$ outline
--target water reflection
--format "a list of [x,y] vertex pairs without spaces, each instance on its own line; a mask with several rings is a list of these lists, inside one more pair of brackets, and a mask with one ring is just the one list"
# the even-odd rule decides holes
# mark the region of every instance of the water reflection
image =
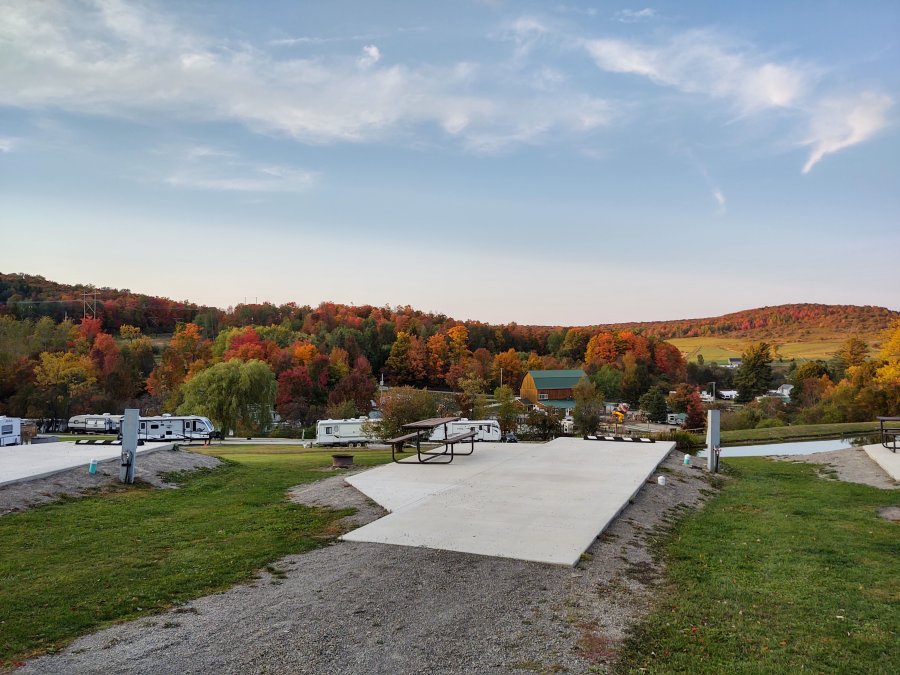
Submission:
[[[765,456],[782,455],[802,455],[846,449],[880,442],[877,435],[863,435],[859,436],[851,436],[841,439],[834,439],[811,441],[803,441],[773,444],[734,446],[722,447],[720,456],[724,458],[731,457]],[[705,450],[699,453],[697,457],[706,457],[709,453]]]

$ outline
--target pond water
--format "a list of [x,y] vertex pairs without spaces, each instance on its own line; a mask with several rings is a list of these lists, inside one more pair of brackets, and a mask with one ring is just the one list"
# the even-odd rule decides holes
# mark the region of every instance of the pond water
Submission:
[[[867,437],[847,437],[843,439],[834,439],[810,441],[804,441],[772,444],[737,446],[728,446],[721,449],[720,457],[738,457],[784,455],[802,455],[846,449],[866,444],[879,442]],[[708,456],[708,450],[697,453],[699,458]]]

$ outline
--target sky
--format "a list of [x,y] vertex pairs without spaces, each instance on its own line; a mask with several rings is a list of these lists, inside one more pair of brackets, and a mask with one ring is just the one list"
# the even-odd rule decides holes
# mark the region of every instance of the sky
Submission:
[[892,1],[694,2],[515,2],[511,0],[436,2],[280,2],[73,0],[0,0],[0,271],[38,274],[63,283],[88,283],[224,307],[248,301],[398,305],[494,323],[573,325],[713,316],[758,306],[806,302],[900,307],[900,3]]

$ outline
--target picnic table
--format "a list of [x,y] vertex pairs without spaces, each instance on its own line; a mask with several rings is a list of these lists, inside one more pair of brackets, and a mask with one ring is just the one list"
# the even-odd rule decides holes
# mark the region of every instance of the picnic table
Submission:
[[[403,444],[415,442],[418,462],[423,464],[430,462],[438,464],[449,464],[457,454],[462,456],[474,454],[474,441],[478,432],[474,429],[449,437],[447,433],[447,424],[462,419],[459,417],[442,417],[422,420],[406,424],[400,428],[409,433],[384,441],[392,446],[392,461],[400,463],[396,456],[398,452],[402,453]],[[440,426],[444,426],[444,440],[440,441],[437,447],[423,451],[421,446],[423,440],[429,440],[431,433]],[[470,448],[468,452],[456,451],[456,445],[466,440],[470,441]]]
[[881,443],[884,447],[891,450],[896,453],[897,449],[898,436],[900,436],[900,417],[894,416],[880,416],[876,418],[880,423]]

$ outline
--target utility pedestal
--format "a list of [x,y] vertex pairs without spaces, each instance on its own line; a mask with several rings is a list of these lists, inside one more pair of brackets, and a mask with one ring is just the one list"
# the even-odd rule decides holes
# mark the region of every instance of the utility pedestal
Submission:
[[121,458],[120,479],[123,483],[130,484],[134,483],[134,478],[136,466],[136,451],[138,442],[139,409],[126,409],[121,424],[122,446]]
[[720,445],[720,410],[708,410],[707,429],[707,435],[706,440],[708,455],[708,470],[713,473],[718,472]]

